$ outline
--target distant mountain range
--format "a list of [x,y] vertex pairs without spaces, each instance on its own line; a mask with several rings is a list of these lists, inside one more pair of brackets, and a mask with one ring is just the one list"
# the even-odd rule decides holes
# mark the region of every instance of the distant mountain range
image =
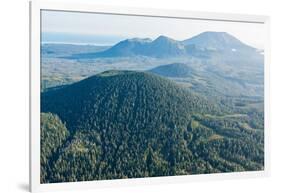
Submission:
[[242,52],[248,54],[260,55],[257,49],[247,45],[243,43],[239,40],[233,36],[225,32],[204,32],[187,40],[178,41],[168,37],[164,36],[160,36],[154,40],[148,39],[150,38],[142,39],[138,38],[128,39],[120,42],[108,49],[100,52],[90,53],[75,54],[66,58],[73,59],[83,59],[105,57],[121,57],[144,56],[160,58],[181,57],[189,56],[204,57],[209,57],[217,53],[223,53],[238,54]]
[[[148,38],[144,39],[137,38],[127,39],[109,47],[104,47],[89,45],[45,44],[41,47],[43,59],[47,67],[53,73],[53,68],[58,69],[61,64],[70,63],[61,67],[61,76],[65,77],[65,71],[67,68],[74,72],[79,72],[76,77],[86,77],[92,75],[93,70],[88,70],[95,68],[95,72],[101,72],[113,69],[147,71],[169,78],[175,79],[181,83],[186,82],[193,88],[205,93],[208,87],[211,93],[216,91],[223,95],[238,96],[242,95],[251,96],[263,96],[263,78],[264,58],[261,51],[245,44],[233,36],[225,32],[204,32],[196,36],[182,41],[178,41],[165,36],[160,36],[154,40]],[[47,80],[49,85],[61,85],[56,76],[54,78]],[[63,82],[70,82],[67,76]],[[56,66],[48,65],[54,63],[57,59]],[[72,65],[76,62],[82,66]],[[46,61],[43,57],[48,58]]]

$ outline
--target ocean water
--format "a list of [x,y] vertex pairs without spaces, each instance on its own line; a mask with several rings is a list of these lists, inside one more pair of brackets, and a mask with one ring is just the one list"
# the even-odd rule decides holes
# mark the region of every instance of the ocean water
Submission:
[[127,37],[119,36],[98,35],[78,34],[61,33],[47,32],[42,32],[41,35],[41,43],[61,43],[70,44],[89,45],[112,45],[117,43],[125,39],[127,39]]

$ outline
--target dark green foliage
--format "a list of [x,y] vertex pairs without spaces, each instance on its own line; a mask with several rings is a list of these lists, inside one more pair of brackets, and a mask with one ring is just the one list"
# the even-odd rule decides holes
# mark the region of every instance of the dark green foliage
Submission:
[[69,140],[65,145],[57,158],[53,163],[54,168],[52,168],[52,172],[50,177],[51,181],[49,182],[73,181],[84,181],[93,179],[92,172],[96,172],[98,169],[100,159],[101,151],[100,145],[101,145],[100,139],[98,134],[93,131],[89,132],[77,132],[72,139]]
[[67,124],[68,129],[73,130],[81,129],[92,130],[90,129],[104,130],[110,128],[132,129],[132,127],[142,128],[146,127],[150,130],[156,130],[153,128],[171,127],[185,125],[189,122],[190,115],[195,112],[202,113],[213,113],[218,112],[217,107],[203,98],[188,91],[182,89],[173,82],[169,80],[149,73],[128,71],[108,71],[96,76],[94,76],[64,88],[48,92],[42,94],[42,112],[53,112],[59,115]]
[[55,153],[50,156],[46,164],[42,164],[41,171],[45,170],[45,165],[52,166],[48,168],[49,173],[43,178],[43,183],[95,180],[177,175],[255,170],[263,170],[263,130],[255,127],[250,117],[260,118],[259,114],[235,112],[228,114],[220,109],[221,105],[217,105],[200,96],[180,87],[172,81],[149,73],[128,71],[107,71],[74,84],[46,92],[42,94],[41,106],[42,112],[50,112],[56,114],[65,122],[70,134],[64,142],[57,145]]
[[51,113],[41,113],[41,136],[40,140],[41,146],[40,158],[41,164],[41,182],[48,182],[49,177],[51,169],[52,169],[51,161],[58,150],[63,144],[66,140],[69,134],[69,133],[65,126],[61,121],[58,116]]

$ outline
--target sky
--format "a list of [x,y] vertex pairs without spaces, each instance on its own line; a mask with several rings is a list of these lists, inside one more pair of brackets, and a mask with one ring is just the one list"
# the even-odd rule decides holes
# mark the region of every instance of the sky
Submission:
[[107,45],[112,45],[122,40],[129,38],[149,38],[154,39],[161,35],[164,35],[177,40],[184,40],[201,33],[205,31],[213,31],[226,32],[234,36],[243,42],[251,46],[262,49],[264,48],[265,36],[265,27],[263,24],[253,23],[232,22],[218,21],[212,21],[188,19],[181,19],[157,17],[149,17],[126,15],[115,15],[77,12],[55,11],[41,10],[41,23],[42,41],[44,42],[94,44]]

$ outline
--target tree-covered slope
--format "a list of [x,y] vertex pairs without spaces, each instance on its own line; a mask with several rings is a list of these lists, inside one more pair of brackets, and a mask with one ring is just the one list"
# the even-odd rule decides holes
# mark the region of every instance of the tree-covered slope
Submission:
[[89,78],[64,88],[48,92],[42,94],[42,105],[41,107],[43,112],[53,112],[59,115],[61,119],[67,123],[67,127],[72,130],[83,129],[95,129],[106,128],[120,124],[128,126],[138,124],[142,127],[148,126],[152,128],[164,125],[180,125],[188,123],[187,118],[193,112],[206,112],[213,113],[217,110],[215,106],[203,98],[188,91],[182,89],[173,82],[169,80],[150,73],[129,71],[108,71]]
[[[51,112],[58,115],[65,124],[70,133],[65,142],[48,160],[48,164],[53,166],[44,182],[60,182],[144,177],[222,172],[253,170],[259,170],[263,168],[262,130],[258,131],[249,124],[249,119],[243,115],[237,117],[232,124],[231,117],[225,116],[218,106],[209,102],[202,97],[180,87],[174,82],[162,77],[145,72],[123,71],[107,71],[66,87],[42,93],[41,104],[42,112]],[[229,125],[234,132],[234,136],[228,131],[223,132]],[[209,121],[204,121],[208,114],[213,116]],[[222,124],[218,124],[214,127],[218,120],[224,120]],[[245,130],[239,135],[235,134]]]
[[171,63],[173,64],[169,64],[156,67],[150,70],[149,71],[156,74],[163,76],[170,77],[180,78],[181,77],[187,77],[194,73],[194,70],[187,65],[188,64],[180,63]]
[[69,133],[64,124],[63,124],[58,116],[51,113],[41,113],[41,130],[40,134],[41,152],[40,156],[41,168],[41,182],[46,182],[50,177],[50,172],[52,168],[52,166],[50,160],[54,155],[58,153],[59,148],[63,145],[67,138],[69,134]]

